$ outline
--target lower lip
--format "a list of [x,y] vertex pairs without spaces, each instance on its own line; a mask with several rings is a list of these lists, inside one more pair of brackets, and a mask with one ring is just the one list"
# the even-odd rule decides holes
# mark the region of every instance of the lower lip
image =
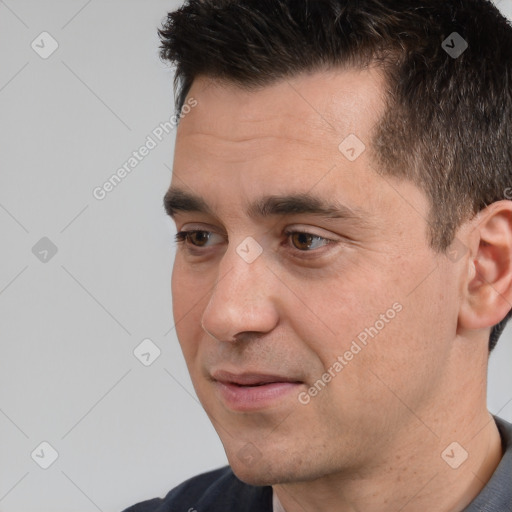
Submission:
[[233,410],[242,411],[247,411],[267,408],[272,406],[293,392],[297,395],[301,384],[290,382],[279,382],[266,384],[259,386],[239,386],[234,384],[222,383],[217,381],[215,384],[221,396],[228,407]]

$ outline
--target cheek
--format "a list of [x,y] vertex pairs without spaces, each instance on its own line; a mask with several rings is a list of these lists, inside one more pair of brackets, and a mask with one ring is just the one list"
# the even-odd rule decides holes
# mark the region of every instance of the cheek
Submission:
[[402,404],[415,404],[419,407],[428,401],[428,397],[433,395],[448,371],[449,353],[456,323],[456,314],[451,322],[447,317],[446,304],[436,300],[439,296],[444,280],[441,275],[436,275],[429,284],[417,289],[412,294],[401,293],[396,295],[400,311],[383,310],[369,317],[366,325],[354,338],[361,350],[346,367],[343,376],[346,389],[351,389],[353,400],[362,398],[364,403],[381,408],[387,408],[390,414],[407,412]]
[[208,291],[208,287],[205,283],[204,275],[200,271],[196,271],[184,262],[182,257],[178,252],[174,263],[171,280],[171,288],[174,318],[175,324],[186,322],[188,317],[196,314],[200,304],[198,304]]
[[192,274],[183,270],[182,266],[177,257],[173,270],[171,282],[172,296],[172,302],[174,325],[177,337],[182,349],[187,364],[194,358],[197,351],[197,347],[203,331],[201,325],[202,308],[205,303],[201,299],[205,294],[205,289],[197,282],[197,278]]
[[[399,390],[405,396],[421,393],[412,382],[428,386],[429,380],[441,372],[443,363],[447,360],[447,340],[452,328],[446,320],[446,295],[442,291],[448,278],[440,273],[432,275],[423,282],[434,266],[423,262],[408,265],[369,268],[359,264],[325,280],[308,282],[307,293],[301,294],[302,308],[288,308],[287,314],[293,323],[292,328],[317,356],[323,368],[316,366],[310,376],[314,381],[329,372],[330,387],[337,399],[349,403],[364,396],[366,403],[376,405],[388,394],[390,402],[397,401],[388,388]],[[425,270],[418,276],[418,267]]]
[[[372,337],[383,336],[385,332],[400,314],[396,309],[400,309],[396,299],[399,294],[394,291],[387,280],[373,269],[365,268],[361,264],[350,267],[346,265],[343,271],[332,273],[321,280],[311,280],[306,287],[300,286],[301,282],[289,283],[294,290],[305,290],[299,295],[300,301],[287,306],[286,315],[292,322],[292,328],[305,343],[317,353],[325,367],[332,365],[338,357],[349,351],[347,357],[354,360],[368,344]],[[359,343],[361,350],[354,344],[355,340]]]

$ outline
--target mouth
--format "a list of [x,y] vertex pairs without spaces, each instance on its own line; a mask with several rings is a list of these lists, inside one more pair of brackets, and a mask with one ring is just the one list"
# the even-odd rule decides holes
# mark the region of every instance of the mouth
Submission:
[[285,376],[260,373],[244,373],[236,374],[226,371],[220,370],[212,373],[212,380],[221,399],[228,408],[237,411],[241,411],[245,412],[253,410],[258,410],[274,407],[291,395],[304,383],[296,378]]

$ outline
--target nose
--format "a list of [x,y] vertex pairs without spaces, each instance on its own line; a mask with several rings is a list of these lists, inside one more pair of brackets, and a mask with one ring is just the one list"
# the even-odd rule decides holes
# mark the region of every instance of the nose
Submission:
[[231,246],[223,256],[219,269],[218,277],[202,316],[201,323],[204,330],[218,341],[231,342],[239,341],[244,333],[268,333],[277,325],[278,321],[276,283],[276,278],[271,271],[267,268],[263,254],[253,262],[247,263]]

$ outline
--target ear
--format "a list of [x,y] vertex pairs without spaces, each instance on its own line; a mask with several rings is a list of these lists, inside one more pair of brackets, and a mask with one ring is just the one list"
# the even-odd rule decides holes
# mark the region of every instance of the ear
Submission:
[[512,201],[503,200],[493,203],[479,213],[471,223],[470,229],[467,238],[471,253],[464,295],[459,312],[459,328],[472,329],[480,329],[492,327],[501,321],[512,308]]

